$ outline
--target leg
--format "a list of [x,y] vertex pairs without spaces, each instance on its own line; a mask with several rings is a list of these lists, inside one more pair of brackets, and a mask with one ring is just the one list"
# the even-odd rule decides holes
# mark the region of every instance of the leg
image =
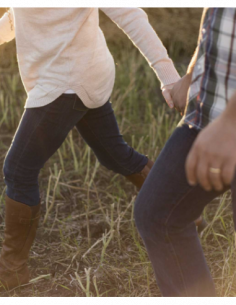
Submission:
[[140,154],[127,144],[120,133],[111,103],[109,101],[101,107],[94,109],[90,109],[87,113],[76,125],[78,130],[86,142],[92,149],[101,164],[107,168],[125,176],[128,176],[132,174],[141,172],[144,168],[148,161],[147,157],[141,154]]
[[[116,119],[110,102],[108,101],[105,105],[99,108],[89,110],[85,116],[77,123],[76,127],[84,139],[94,152],[101,164],[110,169],[125,176],[130,181],[140,190],[153,165],[152,161],[147,159],[147,157],[137,152],[124,141],[122,135],[120,134]],[[199,226],[202,224],[202,218],[196,219],[196,225]],[[203,224],[201,228],[204,228]]]
[[29,275],[27,264],[28,254],[35,237],[39,216],[39,202],[38,175],[40,170],[48,159],[57,149],[62,143],[68,133],[80,118],[86,113],[87,109],[75,95],[65,96],[63,95],[50,104],[44,107],[28,109],[25,111],[5,160],[4,167],[5,181],[7,185],[6,207],[5,220],[5,238],[2,248],[0,262],[0,289],[10,289],[29,282]]
[[43,107],[26,109],[24,113],[9,150],[4,163],[4,169],[5,182],[7,186],[7,195],[12,199],[31,206],[39,204],[39,198],[38,177],[40,170],[48,159],[52,156],[61,145],[69,132],[75,125],[85,114],[88,108],[86,108],[75,94],[69,95],[64,94],[51,103]]
[[214,191],[208,192],[204,191],[200,186],[192,187],[188,185],[185,174],[185,163],[186,157],[198,133],[195,129],[191,129],[186,125],[176,129],[164,148],[153,167],[138,196],[135,207],[135,221],[140,234],[143,239],[153,266],[157,282],[162,292],[163,296],[215,296],[214,285],[207,265],[202,250],[194,222],[199,216],[207,204],[220,193]]

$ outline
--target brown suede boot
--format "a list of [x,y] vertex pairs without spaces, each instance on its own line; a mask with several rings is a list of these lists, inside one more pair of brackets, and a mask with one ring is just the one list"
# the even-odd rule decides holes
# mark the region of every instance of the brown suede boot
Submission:
[[9,290],[29,282],[29,273],[27,263],[29,252],[35,237],[40,215],[40,204],[32,207],[13,200],[6,196],[5,226],[5,239],[2,246],[0,261],[0,287],[1,291],[5,290]]
[[141,172],[129,175],[130,176],[126,176],[126,180],[127,179],[133,183],[137,188],[139,190],[140,190],[151,169],[154,164],[154,162],[148,159],[148,161],[147,163]]
[[[148,162],[141,172],[129,175],[125,177],[130,181],[136,186],[138,190],[140,190],[151,169],[154,164],[154,162],[148,159]],[[199,218],[195,220],[195,224],[198,230],[199,235],[206,227],[208,225],[204,218],[201,215]]]

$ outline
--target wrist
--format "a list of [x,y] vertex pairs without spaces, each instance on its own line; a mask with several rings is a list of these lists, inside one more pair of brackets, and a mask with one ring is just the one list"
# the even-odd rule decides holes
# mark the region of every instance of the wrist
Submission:
[[161,88],[162,90],[162,91],[167,89],[171,90],[175,84],[176,82],[172,83],[167,85],[165,85]]
[[191,83],[192,77],[192,73],[187,73],[183,76],[182,80],[183,78],[185,86],[187,86],[189,88]]
[[191,82],[193,72],[193,70],[191,71],[187,71],[185,77],[186,77],[186,81],[187,79],[190,84]]

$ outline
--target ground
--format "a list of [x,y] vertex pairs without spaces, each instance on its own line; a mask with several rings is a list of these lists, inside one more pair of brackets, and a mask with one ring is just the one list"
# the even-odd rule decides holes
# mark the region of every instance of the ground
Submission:
[[[31,274],[31,283],[19,289],[0,294],[3,296],[160,296],[145,248],[136,230],[133,215],[133,208],[137,192],[133,185],[124,178],[100,166],[93,153],[83,141],[79,134],[73,129],[62,146],[46,164],[40,175],[40,185],[42,213],[40,223],[35,242],[30,253],[29,266]],[[126,141],[141,153],[148,155],[154,161],[180,119],[180,115],[166,106],[160,92],[159,85],[155,75],[146,62],[124,36],[117,42],[118,28],[105,26],[108,21],[105,17],[102,21],[102,26],[108,40],[108,44],[116,63],[116,82],[112,97],[112,103],[121,131]],[[235,265],[235,247],[230,192],[208,205],[203,213],[209,225],[200,237],[206,258],[211,270],[219,296],[236,296]],[[1,169],[4,159],[22,114],[26,96],[20,78],[17,66],[14,41],[0,48],[0,165]],[[191,55],[195,48],[194,43],[189,44],[183,30],[191,12],[192,29],[188,29],[196,40],[200,17],[200,11],[173,11],[154,9],[150,12],[150,19],[157,31],[162,26],[160,33],[181,75],[185,73]],[[5,187],[2,174],[0,178],[0,249],[4,236],[4,200]],[[175,40],[171,39],[173,27],[167,28],[162,25],[170,17],[182,19],[177,24],[180,30],[175,32]]]

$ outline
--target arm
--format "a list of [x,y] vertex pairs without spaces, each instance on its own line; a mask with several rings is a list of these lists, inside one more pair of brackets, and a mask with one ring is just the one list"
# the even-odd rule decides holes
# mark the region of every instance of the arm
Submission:
[[140,51],[146,59],[155,72],[161,83],[161,87],[174,83],[180,79],[179,75],[175,68],[171,59],[169,58],[166,50],[156,33],[150,24],[147,17],[146,13],[142,9],[136,8],[100,8],[112,21],[116,23],[118,27],[122,29]]
[[186,73],[181,79],[174,84],[170,91],[170,95],[174,104],[176,109],[183,115],[186,106],[187,100],[188,91],[191,83],[193,70],[196,62],[197,61],[198,47],[197,47],[195,51]]
[[201,24],[200,27],[198,42],[198,46],[189,65],[187,73],[187,75],[190,75],[192,79],[192,77],[193,71],[195,66],[197,62],[198,52],[199,46],[201,42],[202,35],[202,31],[203,25],[206,15],[207,11],[208,11],[208,7],[205,7],[203,11]]
[[12,9],[9,10],[9,11],[4,14],[0,20],[0,44],[2,44],[6,42],[8,42],[15,38],[14,21],[14,19]]
[[187,97],[189,88],[191,83],[193,70],[197,60],[199,44],[200,44],[203,23],[207,12],[207,8],[204,8],[203,11],[200,24],[198,39],[197,48],[196,48],[193,56],[190,62],[187,70],[186,75],[183,76],[182,79],[177,82],[173,87],[170,93],[173,100],[174,104],[178,111],[180,111],[183,115],[187,101]]

